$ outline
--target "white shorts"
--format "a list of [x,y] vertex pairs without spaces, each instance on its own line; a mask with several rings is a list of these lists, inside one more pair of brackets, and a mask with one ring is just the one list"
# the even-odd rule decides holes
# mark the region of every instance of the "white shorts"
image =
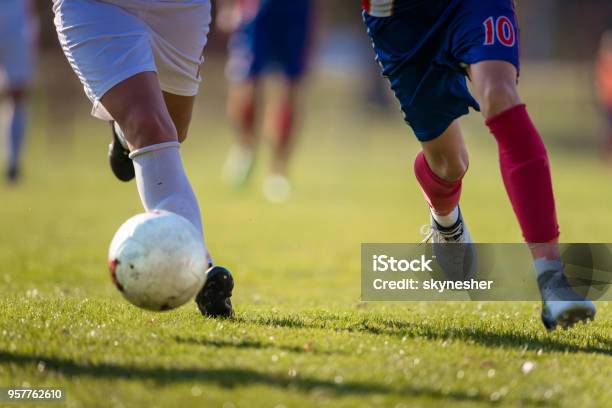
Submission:
[[211,20],[211,5],[209,0],[54,0],[55,24],[61,46],[70,64],[84,86],[85,92],[93,104],[92,115],[104,120],[113,120],[100,101],[103,95],[115,85],[139,73],[157,71],[161,89],[169,93],[184,96],[196,96],[201,79],[200,67],[203,62],[203,53]]
[[32,79],[34,68],[34,25],[26,9],[25,1],[21,0],[0,0],[0,88],[7,87],[10,89],[27,86]]

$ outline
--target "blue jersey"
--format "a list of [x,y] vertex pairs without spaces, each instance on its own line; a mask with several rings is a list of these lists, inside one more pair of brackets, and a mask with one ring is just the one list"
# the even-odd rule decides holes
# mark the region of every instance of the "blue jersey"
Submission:
[[312,24],[313,5],[311,0],[240,0],[238,4],[241,8],[242,22],[230,40],[230,57],[227,69],[228,76],[231,80],[240,81],[251,79],[259,76],[269,71],[279,71],[292,81],[300,78],[306,70],[308,61]]
[[[519,68],[519,34],[513,0],[398,0],[394,1],[380,0],[364,1],[364,19],[374,46],[376,57],[396,96],[399,101],[407,123],[411,126],[420,141],[432,140],[442,134],[455,119],[469,112],[469,108],[479,109],[479,105],[469,92],[466,80],[466,67],[482,61],[497,60],[508,62]],[[391,9],[379,9],[384,5]]]

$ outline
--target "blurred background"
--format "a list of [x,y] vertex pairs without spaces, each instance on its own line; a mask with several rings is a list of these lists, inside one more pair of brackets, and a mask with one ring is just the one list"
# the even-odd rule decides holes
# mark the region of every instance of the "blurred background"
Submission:
[[[561,74],[558,78],[565,86],[578,86],[584,91],[577,99],[566,99],[565,104],[577,104],[592,114],[597,108],[595,68],[602,36],[605,31],[612,28],[612,6],[608,0],[539,0],[518,2],[518,11],[521,24],[521,45],[525,77],[536,71],[545,73],[547,78]],[[354,0],[336,0],[332,2],[320,0],[316,18],[317,32],[313,69],[307,86],[310,90],[327,81],[333,82],[333,86],[347,85],[352,96],[342,98],[342,110],[369,111],[373,108],[391,111],[393,122],[401,122],[396,102],[389,97],[386,84],[379,77],[370,43],[362,23],[358,3]],[[73,138],[75,131],[73,121],[83,116],[75,113],[75,109],[88,110],[88,104],[75,77],[60,50],[52,21],[53,17],[50,5],[46,2],[36,2],[40,17],[39,56],[38,73],[34,89],[36,104],[35,115],[50,125],[45,127],[52,136],[55,143]],[[222,80],[227,48],[227,35],[213,27],[205,54],[208,60],[204,68],[205,83],[200,94],[199,114],[219,118],[221,113],[215,110],[222,109],[225,92]],[[583,129],[584,136],[573,135],[577,145],[584,147],[585,143],[592,147],[601,141],[594,129]],[[333,98],[317,98],[316,105],[333,102]],[[37,133],[31,136],[31,141],[51,136]],[[354,114],[353,120],[362,115]],[[202,137],[218,137],[210,134]]]

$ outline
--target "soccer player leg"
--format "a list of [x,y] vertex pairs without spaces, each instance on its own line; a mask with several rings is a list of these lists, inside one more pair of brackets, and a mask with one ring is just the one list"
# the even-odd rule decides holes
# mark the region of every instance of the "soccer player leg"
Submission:
[[533,256],[538,284],[543,297],[542,321],[547,329],[553,329],[558,326],[569,327],[577,322],[593,318],[595,314],[595,305],[574,291],[566,278],[558,249],[557,240],[559,235],[549,162],[546,149],[542,140],[527,112],[525,105],[520,103],[515,87],[516,68],[509,63],[497,61],[484,61],[471,66],[470,73],[483,108],[483,112],[487,118],[486,122],[498,143],[501,171],[505,187],[522,230],[524,238],[529,245]]
[[226,75],[229,82],[229,89],[227,105],[227,113],[230,120],[234,125],[238,139],[238,144],[246,149],[254,150],[257,140],[255,128],[257,95],[259,90],[259,80],[263,66],[264,55],[260,37],[264,35],[256,16],[253,21],[243,22],[232,35],[228,44],[228,50],[229,56],[226,68]]
[[431,211],[431,225],[426,239],[432,238],[433,250],[437,262],[444,273],[446,279],[456,281],[475,277],[477,262],[476,251],[466,224],[459,208],[462,185],[462,180],[468,168],[468,156],[458,122],[456,119],[443,134],[433,140],[422,142],[423,149],[417,156],[414,167],[415,174]]
[[462,186],[462,180],[468,168],[468,153],[460,129],[459,124],[456,119],[439,137],[422,143],[423,150],[417,156],[414,166],[415,175],[423,191],[426,200],[430,206],[433,218],[441,226],[447,228],[452,227],[457,221],[459,217],[458,207]]
[[130,156],[134,162],[137,184],[141,199],[146,210],[161,209],[176,213],[188,219],[203,234],[202,223],[198,203],[184,171],[179,151],[179,144],[177,131],[165,104],[156,74],[152,72],[144,72],[129,78],[114,86],[102,97],[101,102],[106,109],[119,124],[130,146]]
[[461,279],[475,272],[476,256],[469,233],[461,216],[458,205],[461,193],[462,179],[468,167],[468,157],[457,119],[467,113],[470,106],[478,106],[467,90],[465,78],[461,73],[445,65],[437,63],[439,58],[445,54],[445,41],[432,41],[425,43],[420,41],[427,33],[432,24],[415,21],[411,13],[404,13],[387,18],[377,18],[366,15],[365,19],[379,61],[395,95],[399,101],[407,122],[424,148],[416,157],[414,171],[430,208],[431,218],[431,229],[420,231],[427,235],[426,240],[432,239],[437,260],[448,279]]
[[273,49],[273,60],[277,61],[281,68],[284,78],[281,91],[269,122],[270,131],[274,138],[275,147],[271,173],[285,174],[295,134],[295,122],[298,111],[297,106],[301,83],[308,69],[313,24],[312,13],[313,3],[309,0],[297,0],[293,2],[283,2],[284,8],[282,7],[276,11],[271,10],[270,20],[277,37]]
[[[544,243],[555,242],[559,235],[548,159],[546,149],[517,92],[517,82],[519,66],[519,32],[512,0],[493,0],[484,6],[481,1],[467,0],[454,18],[458,21],[452,41],[454,57],[467,67],[467,72],[474,86],[475,94],[487,124],[495,137],[499,148],[501,170],[505,186],[520,224],[525,240],[530,243]],[[553,258],[557,257],[552,245],[551,253],[546,255]]]
[[8,157],[6,175],[8,182],[16,182],[20,174],[20,158],[25,136],[27,123],[27,108],[26,104],[27,92],[25,88],[12,88],[8,91],[10,104],[8,146]]
[[[534,256],[557,259],[556,244],[559,234],[549,162],[546,148],[538,132],[528,114],[525,105],[521,103],[516,88],[517,70],[511,63],[500,61],[484,61],[472,65],[469,70],[487,125],[495,137],[498,144],[501,172],[507,192],[527,243],[533,244]],[[540,253],[539,249],[545,250]]]
[[[556,242],[559,235],[548,155],[541,137],[530,118],[525,105],[521,103],[517,88],[517,81],[519,65],[518,29],[513,10],[508,6],[499,8],[498,12],[483,19],[478,29],[481,32],[476,44],[464,59],[470,64],[468,72],[471,79],[487,125],[495,137],[498,144],[501,171],[506,189],[526,241],[531,244],[536,258],[542,257],[555,260],[559,257]],[[498,3],[509,3],[499,0]]]
[[23,3],[18,2],[13,6],[9,4],[6,14],[0,16],[0,69],[4,71],[7,88],[6,94],[9,110],[7,161],[6,176],[9,182],[17,181],[20,171],[20,158],[26,132],[28,111],[28,90],[33,75],[34,65],[34,31],[31,20]]
[[256,108],[257,104],[258,82],[256,78],[252,78],[244,81],[231,83],[229,87],[227,106],[227,114],[235,130],[236,138],[236,143],[231,149],[225,162],[223,170],[223,177],[228,184],[238,188],[245,186],[251,174],[254,164],[258,142],[258,138],[256,128]]
[[[179,140],[185,140],[193,105],[193,97],[162,93],[156,75],[148,71],[130,78],[117,85],[103,96],[102,103],[120,125],[131,148],[130,156],[134,163],[137,185],[143,205],[147,210],[161,209],[179,214],[192,222],[204,237],[199,205],[184,170],[179,151]],[[209,253],[209,264],[212,268],[208,271],[206,283],[196,297],[196,302],[201,312],[207,316],[231,316],[233,312],[230,298],[233,290],[233,278],[227,269],[217,266],[212,267],[212,260]]]
[[596,306],[571,288],[565,276],[557,245],[559,234],[549,162],[546,148],[518,95],[516,86],[519,66],[518,49],[518,29],[511,1],[499,0],[489,4],[489,14],[467,31],[462,40],[467,52],[460,56],[462,61],[470,65],[468,71],[488,126],[498,144],[501,171],[504,184],[525,239],[532,251],[537,278],[543,300],[542,320],[546,328],[552,329],[557,326],[568,327],[579,321],[594,318]]
[[290,153],[294,142],[295,126],[295,119],[297,108],[297,102],[299,91],[299,84],[296,80],[288,79],[284,79],[277,101],[273,106],[269,119],[268,127],[273,139],[274,148],[271,169],[271,173],[276,174],[286,175]]
[[258,26],[258,21],[244,22],[232,35],[229,42],[229,57],[226,69],[226,73],[229,83],[229,89],[226,110],[229,118],[235,129],[237,139],[236,143],[231,149],[224,165],[223,176],[227,183],[238,188],[245,186],[253,169],[258,139],[256,128],[257,107],[259,88],[259,78],[262,68],[262,57],[260,47],[258,47],[256,41],[262,33]]
[[263,194],[270,202],[279,203],[285,202],[288,199],[291,192],[291,185],[288,176],[288,170],[289,162],[293,147],[295,143],[295,119],[297,107],[297,102],[299,90],[299,84],[297,79],[286,77],[283,81],[282,86],[276,99],[275,103],[271,104],[268,113],[266,128],[268,133],[272,138],[272,154],[270,170],[263,182]]
[[254,149],[257,142],[255,129],[256,109],[256,96],[258,89],[258,81],[255,77],[239,83],[234,83],[230,85],[227,107],[227,112],[228,116],[234,125],[241,145]]
[[[204,0],[175,8],[162,7],[158,9],[148,10],[141,16],[152,29],[152,47],[158,73],[159,88],[155,91],[156,107],[163,98],[161,114],[153,121],[165,128],[169,123],[175,132],[173,138],[165,136],[166,140],[154,140],[155,144],[143,147],[132,152],[136,169],[137,181],[143,202],[159,203],[172,208],[189,219],[203,231],[198,204],[183,169],[178,152],[178,143],[186,139],[193,108],[195,96],[198,91],[204,59],[203,53],[211,20],[211,9],[209,1]],[[213,263],[209,257],[210,267],[205,284],[196,296],[195,301],[199,310],[204,316],[217,317],[230,317],[234,314],[231,299],[234,283],[231,273],[226,269]],[[165,130],[160,135],[167,135]]]
[[264,182],[264,194],[270,201],[281,202],[286,200],[290,192],[290,184],[288,178],[288,168],[291,155],[296,142],[296,122],[299,111],[298,106],[302,80],[308,69],[313,24],[312,13],[313,3],[309,0],[299,0],[292,2],[278,2],[283,5],[276,10],[271,9],[269,19],[274,27],[276,40],[272,49],[273,57],[280,65],[284,78],[276,103],[272,104],[272,108],[268,117],[268,131],[273,139],[273,153],[270,173]]

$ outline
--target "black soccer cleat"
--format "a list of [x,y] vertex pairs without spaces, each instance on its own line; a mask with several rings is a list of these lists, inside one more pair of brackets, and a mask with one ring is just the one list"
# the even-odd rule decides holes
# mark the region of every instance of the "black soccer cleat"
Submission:
[[234,281],[230,272],[225,268],[218,266],[213,266],[207,273],[207,278],[204,286],[196,296],[195,301],[202,315],[206,317],[219,317],[226,318],[234,316],[234,313],[231,301],[232,292],[234,285]]
[[20,171],[19,167],[15,164],[11,165],[9,165],[6,171],[6,179],[9,184],[13,184],[17,183],[20,177]]
[[129,150],[122,146],[114,127],[114,122],[110,121],[113,138],[113,142],[109,145],[109,161],[111,169],[115,176],[120,180],[126,182],[131,181],[135,176],[135,172],[132,160],[129,157]]

